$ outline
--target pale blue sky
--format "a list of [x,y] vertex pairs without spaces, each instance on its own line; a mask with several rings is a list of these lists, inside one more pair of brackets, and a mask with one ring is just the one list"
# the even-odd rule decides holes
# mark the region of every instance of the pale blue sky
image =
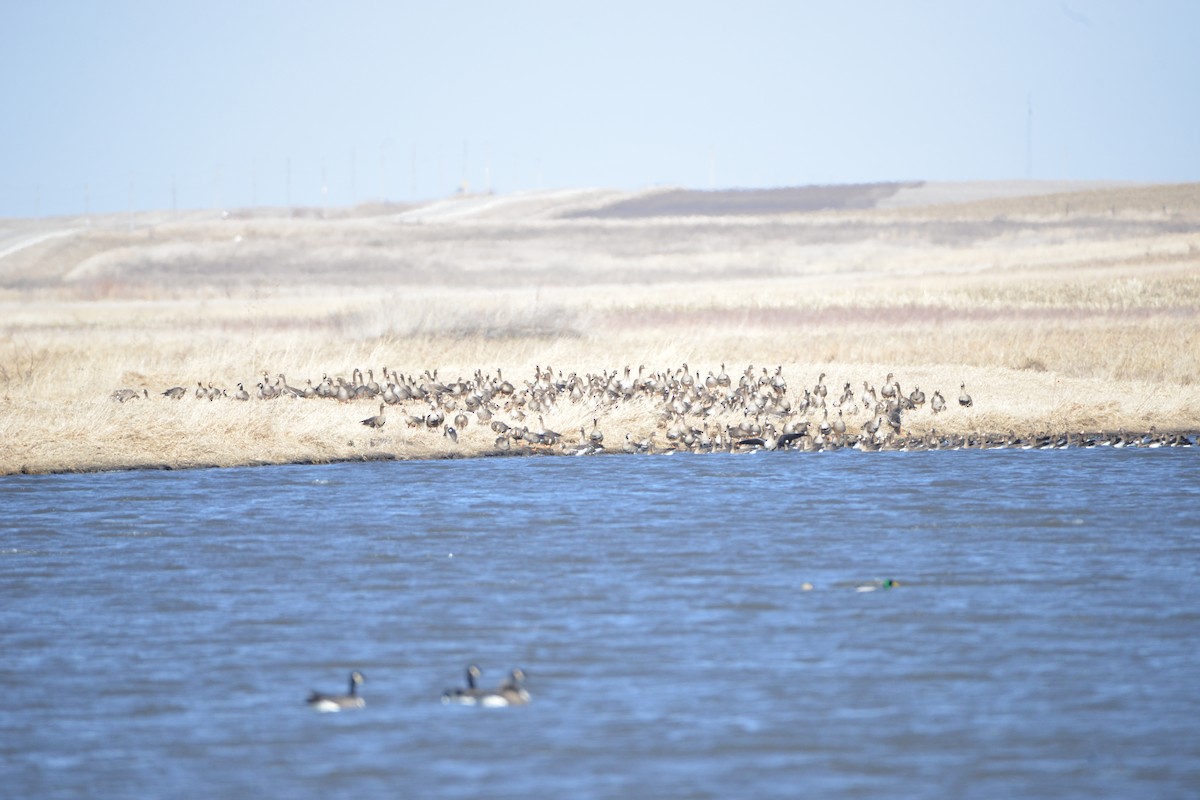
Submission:
[[932,0],[909,2],[623,2],[289,2],[285,0],[0,1],[0,216],[285,204],[338,206],[380,198],[403,201],[449,195],[465,177],[472,190],[604,186],[756,187],[910,179],[945,180],[1040,178],[1200,181],[1200,2],[1109,2],[1105,0]]

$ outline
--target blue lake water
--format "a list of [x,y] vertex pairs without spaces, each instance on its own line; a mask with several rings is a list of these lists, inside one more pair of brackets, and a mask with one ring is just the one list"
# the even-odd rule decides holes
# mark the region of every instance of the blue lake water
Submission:
[[[517,458],[0,478],[0,784],[6,797],[725,797],[1196,797],[1200,785],[1200,450],[1093,450]],[[534,701],[523,708],[444,707],[438,698],[475,662],[490,686],[520,665]],[[351,669],[365,673],[365,710],[316,715],[304,703],[309,690],[343,691]]]

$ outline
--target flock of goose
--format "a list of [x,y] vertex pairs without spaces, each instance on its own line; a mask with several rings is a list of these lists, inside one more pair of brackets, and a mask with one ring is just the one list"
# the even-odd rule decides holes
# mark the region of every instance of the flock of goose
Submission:
[[[488,707],[500,707],[526,705],[531,701],[531,695],[524,686],[525,674],[521,668],[514,668],[504,682],[496,689],[485,689],[478,687],[477,682],[481,675],[481,669],[472,663],[466,670],[467,686],[446,690],[442,696],[442,703]],[[365,708],[365,699],[358,693],[358,689],[365,681],[363,674],[357,670],[350,672],[349,689],[346,694],[328,694],[312,691],[307,699],[307,704],[315,711],[326,713]]]
[[[963,382],[954,404],[936,389],[928,398],[918,385],[906,393],[892,372],[877,388],[866,380],[857,392],[847,381],[839,391],[826,385],[823,372],[813,386],[792,391],[780,365],[773,370],[749,365],[734,378],[722,368],[703,377],[685,363],[679,368],[649,373],[644,367],[580,374],[536,365],[532,377],[511,383],[498,368],[494,375],[477,370],[471,378],[443,382],[435,371],[409,376],[383,367],[377,380],[373,369],[354,369],[350,378],[325,376],[300,388],[289,383],[285,375],[264,373],[253,394],[240,382],[233,391],[198,382],[193,390],[178,385],[160,393],[170,399],[224,400],[327,399],[348,403],[362,399],[378,402],[378,412],[358,422],[375,430],[389,423],[389,407],[399,407],[398,416],[406,426],[443,435],[455,443],[469,427],[490,426],[495,452],[548,452],[583,455],[607,452],[648,453],[686,450],[696,452],[742,452],[762,450],[886,450],[1164,446],[1194,446],[1197,438],[1179,434],[1160,434],[1153,428],[1146,434],[1080,433],[1021,436],[1015,434],[944,434],[931,427],[923,433],[909,433],[904,416],[927,407],[934,418],[954,407],[971,408],[975,402]],[[657,430],[644,438],[626,433],[615,442],[601,430],[600,421],[618,408],[638,401],[655,417]],[[547,428],[543,420],[565,405],[584,406],[593,423],[568,436]],[[118,389],[111,398],[120,402],[150,398],[148,390]]]

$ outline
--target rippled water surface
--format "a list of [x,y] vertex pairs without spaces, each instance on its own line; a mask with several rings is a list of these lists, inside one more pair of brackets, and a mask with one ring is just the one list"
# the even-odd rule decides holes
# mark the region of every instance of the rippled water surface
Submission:
[[[0,791],[7,797],[585,797],[1195,797],[1200,790],[1200,451],[1103,451],[776,454],[475,460],[0,478]],[[514,666],[524,667],[534,702],[519,709],[444,707],[438,699],[473,661],[494,685]],[[341,691],[352,668],[365,673],[365,710],[321,715],[305,707],[308,690]],[[890,577],[897,588],[858,591]]]

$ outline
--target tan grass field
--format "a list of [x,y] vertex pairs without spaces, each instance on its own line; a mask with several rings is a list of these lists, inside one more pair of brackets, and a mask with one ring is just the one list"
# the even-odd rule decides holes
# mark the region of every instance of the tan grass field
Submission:
[[[983,189],[943,184],[928,188],[928,203],[912,185],[869,207],[761,214],[726,213],[712,195],[713,214],[674,217],[635,213],[642,195],[598,190],[452,198],[420,206],[371,206],[321,215],[305,211],[117,215],[87,219],[0,220],[0,474],[152,466],[189,467],[384,457],[419,458],[485,454],[495,448],[495,433],[473,420],[454,443],[439,431],[407,427],[404,416],[429,411],[426,400],[392,406],[380,430],[358,424],[378,411],[378,400],[195,400],[197,382],[232,391],[282,373],[295,387],[360,370],[436,373],[441,382],[499,371],[518,388],[541,366],[568,375],[687,369],[693,374],[781,368],[793,399],[825,373],[830,395],[895,376],[904,389],[940,390],[952,407],[935,418],[927,406],[906,415],[908,431],[971,432],[1200,431],[1200,185],[1045,187]],[[658,422],[663,399],[563,399],[541,415],[570,444],[596,419],[611,450],[628,435],[667,444]],[[120,404],[110,394],[125,387],[150,396]],[[858,403],[847,427],[856,431],[870,417]],[[971,409],[955,403],[962,382],[975,399]],[[159,394],[177,384],[190,390],[179,402]],[[517,411],[497,404],[494,417],[513,422]],[[618,202],[633,213],[600,214]]]

